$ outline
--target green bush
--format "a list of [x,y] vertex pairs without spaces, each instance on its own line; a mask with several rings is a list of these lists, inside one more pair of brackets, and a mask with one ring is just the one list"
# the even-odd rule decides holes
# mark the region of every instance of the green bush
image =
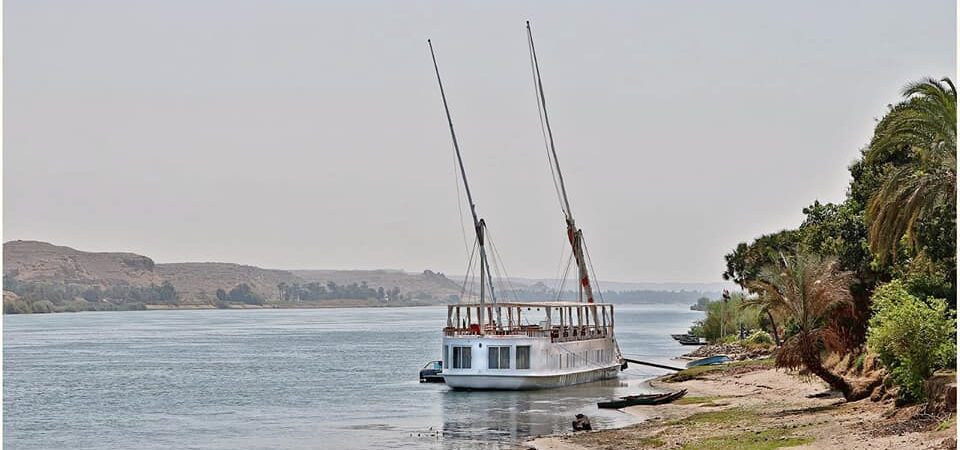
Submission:
[[[733,337],[734,342],[739,333],[740,323],[747,329],[760,328],[760,309],[751,305],[744,305],[742,294],[734,293],[729,301],[725,302],[719,300],[711,302],[706,305],[706,317],[702,320],[697,321],[690,329],[690,334],[706,338],[711,342],[724,342],[726,337]],[[721,337],[721,328],[724,333]]]
[[856,370],[862,372],[863,370],[866,354],[867,353],[862,353],[855,359],[854,366]]
[[761,330],[756,330],[752,333],[745,339],[746,343],[754,345],[773,345],[774,341],[772,337],[768,332]]
[[902,281],[895,280],[878,288],[872,297],[874,315],[869,321],[868,346],[878,354],[897,385],[901,387],[902,397],[911,400],[920,400],[924,398],[923,383],[935,370],[946,367],[954,367],[956,362],[956,312],[948,309],[945,301],[941,299],[929,299],[925,302],[910,294]]

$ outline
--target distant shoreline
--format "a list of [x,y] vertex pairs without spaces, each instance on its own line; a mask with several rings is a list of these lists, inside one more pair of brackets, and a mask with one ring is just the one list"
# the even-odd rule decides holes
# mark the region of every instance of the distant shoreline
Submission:
[[[225,308],[210,304],[189,304],[181,305],[147,304],[140,308],[67,310],[23,313],[9,312],[4,312],[4,315],[41,315],[86,312],[116,312],[149,311],[206,310],[257,310],[280,309],[301,309],[305,310],[316,309],[382,308],[437,307],[446,307],[448,303],[405,301],[394,303],[383,303],[374,301],[353,299],[345,299],[341,300],[332,300],[322,303],[270,303],[262,305],[244,304],[231,304]],[[643,305],[661,305],[666,304],[679,305],[674,302],[623,302],[614,304],[618,306]]]
[[344,300],[321,304],[274,304],[257,305],[233,304],[226,307],[220,307],[209,304],[170,305],[156,304],[143,305],[144,308],[68,310],[41,312],[19,313],[4,312],[4,315],[34,315],[63,314],[83,312],[122,312],[145,311],[210,310],[258,310],[281,309],[323,309],[374,308],[399,308],[433,306],[440,307],[446,306],[446,304],[419,302],[414,302],[399,304],[377,304],[373,302],[366,303],[362,300]]
[[341,301],[332,301],[328,303],[296,304],[281,304],[275,303],[260,305],[249,305],[239,304],[233,305],[223,308],[212,305],[146,305],[145,310],[195,310],[218,309],[318,309],[341,308],[397,308],[431,306],[447,306],[445,304],[422,302],[415,302],[399,304],[381,304],[359,300],[354,301],[348,300]]

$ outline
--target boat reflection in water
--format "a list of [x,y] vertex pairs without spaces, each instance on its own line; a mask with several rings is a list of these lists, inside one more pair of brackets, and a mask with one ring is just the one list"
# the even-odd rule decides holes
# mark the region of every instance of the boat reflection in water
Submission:
[[469,391],[447,390],[442,396],[442,407],[443,423],[441,432],[443,448],[516,448],[518,444],[537,436],[570,431],[572,421],[578,412],[588,415],[595,427],[606,428],[626,425],[640,421],[637,417],[611,410],[598,410],[595,403],[629,390],[637,390],[636,386],[631,387],[622,379],[610,379],[561,389],[513,391]]

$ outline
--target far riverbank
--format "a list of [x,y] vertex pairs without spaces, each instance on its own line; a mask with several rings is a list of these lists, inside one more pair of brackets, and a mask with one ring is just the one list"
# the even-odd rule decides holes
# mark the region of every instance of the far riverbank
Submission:
[[199,310],[224,309],[234,310],[247,309],[317,309],[340,308],[398,308],[432,306],[444,306],[445,304],[433,302],[406,301],[387,303],[380,301],[357,299],[344,299],[342,300],[330,300],[322,302],[302,303],[287,302],[281,303],[250,304],[234,303],[220,305],[206,304],[183,304],[179,305],[161,304],[116,304],[105,302],[98,303],[82,302],[81,306],[74,307],[70,304],[40,311],[24,312],[17,309],[5,306],[3,314],[46,314],[84,312],[150,311]]

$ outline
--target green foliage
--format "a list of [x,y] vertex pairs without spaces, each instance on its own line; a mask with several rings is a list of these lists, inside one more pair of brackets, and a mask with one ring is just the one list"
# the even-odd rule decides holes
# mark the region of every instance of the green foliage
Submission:
[[940,422],[936,427],[935,430],[940,431],[946,430],[950,428],[955,425],[956,421],[956,413],[953,413],[948,417]]
[[253,291],[249,285],[245,283],[241,283],[229,291],[227,298],[228,301],[254,305],[262,305],[264,301],[262,297]]
[[800,437],[791,435],[794,430],[781,427],[754,432],[750,431],[731,435],[710,437],[683,445],[682,450],[770,450],[798,446],[810,443],[815,440],[810,437]]
[[954,284],[951,280],[951,275],[955,278],[955,272],[948,273],[946,267],[933,261],[925,254],[920,254],[906,261],[905,266],[899,268],[896,272],[897,277],[902,280],[909,293],[921,299],[934,298],[952,299],[949,304],[951,308],[956,308],[956,292]]
[[864,206],[851,198],[840,204],[827,203],[823,205],[817,201],[802,210],[806,217],[800,226],[799,231],[802,251],[815,253],[826,256],[836,256],[842,270],[854,272],[860,278],[875,279],[877,275],[870,264],[873,259],[867,239],[868,231],[864,221]]
[[798,230],[784,230],[779,232],[760,236],[750,244],[744,243],[739,243],[732,253],[725,255],[727,269],[722,275],[725,280],[729,280],[743,286],[756,279],[763,267],[776,262],[779,253],[793,253],[801,241],[801,236]]
[[774,341],[773,337],[767,332],[762,330],[756,330],[748,336],[745,340],[746,344],[757,345],[773,345]]
[[735,341],[741,325],[747,330],[758,328],[760,323],[760,309],[755,306],[745,304],[743,295],[739,293],[734,293],[729,301],[718,300],[706,304],[706,317],[700,321],[696,321],[690,329],[690,334],[707,338],[710,342],[718,341],[731,336]]
[[[922,247],[918,224],[925,221],[947,223],[936,216],[956,216],[956,90],[950,79],[936,80],[928,78],[908,85],[903,89],[904,100],[890,110],[876,128],[869,149],[864,155],[865,163],[873,165],[880,161],[885,163],[878,178],[881,184],[870,193],[866,215],[870,243],[880,262],[884,262],[896,254],[902,238],[916,251]],[[955,225],[943,227],[942,234],[955,236]],[[934,235],[925,238],[934,241],[945,241]]]
[[727,398],[722,396],[685,396],[681,398],[672,402],[673,404],[684,405],[688,405],[695,404],[703,406],[721,406],[715,401]]
[[[815,202],[803,210],[805,218],[798,228],[760,236],[750,243],[741,243],[725,257],[727,266],[723,276],[758,294],[752,286],[766,266],[776,265],[776,254],[810,253],[836,258],[840,269],[853,274],[849,288],[853,301],[826,318],[830,340],[838,351],[863,351],[870,312],[870,294],[879,283],[895,278],[903,280],[909,293],[920,298],[946,298],[949,307],[956,308],[956,89],[949,79],[936,80],[928,78],[908,85],[902,91],[903,97],[877,124],[870,142],[861,152],[861,157],[848,167],[852,178],[845,201],[837,204]],[[800,331],[798,324],[787,317],[774,317],[790,329]]]
[[945,300],[928,298],[926,302],[909,293],[903,282],[896,280],[878,288],[873,295],[874,316],[870,320],[868,346],[877,353],[895,381],[902,389],[905,399],[920,400],[924,398],[923,381],[937,369],[956,366],[956,312],[948,309]]
[[4,311],[9,314],[20,313],[38,313],[61,312],[132,310],[145,309],[145,304],[178,304],[179,294],[169,281],[160,285],[142,286],[116,285],[105,287],[66,282],[34,281],[20,281],[9,273],[4,278],[4,290],[17,294],[18,298],[11,302],[5,302]]
[[755,410],[743,407],[735,407],[717,411],[713,411],[697,413],[681,419],[674,421],[673,424],[689,425],[696,424],[711,424],[730,423],[757,420],[758,414]]
[[399,288],[385,289],[383,287],[373,288],[365,281],[358,283],[354,282],[346,285],[339,285],[332,281],[325,284],[313,282],[302,285],[298,283],[281,283],[277,286],[281,301],[289,301],[294,302],[345,299],[388,300],[395,301],[404,299]]
[[854,368],[858,371],[862,371],[863,369],[866,356],[866,353],[861,353],[863,354],[858,355],[854,363]]
[[33,312],[30,303],[19,299],[11,300],[4,299],[4,314],[28,314]]

